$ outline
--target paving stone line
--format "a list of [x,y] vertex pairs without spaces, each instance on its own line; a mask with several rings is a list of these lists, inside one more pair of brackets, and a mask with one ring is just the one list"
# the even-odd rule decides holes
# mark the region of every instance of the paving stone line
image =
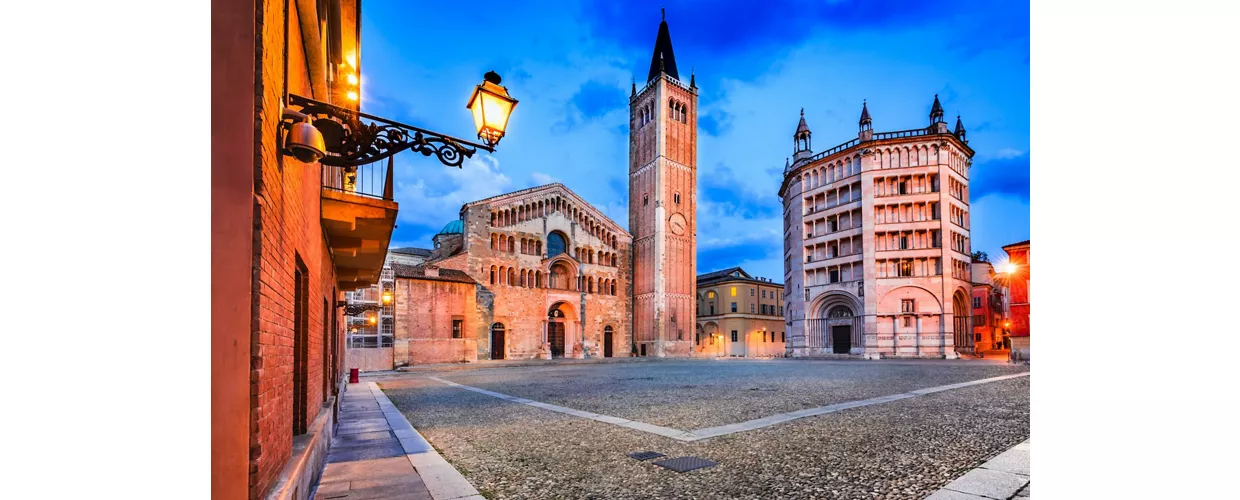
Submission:
[[443,458],[412,426],[374,381],[367,383],[376,400],[388,424],[398,439],[409,461],[419,475],[434,500],[484,500],[484,498],[465,477]]
[[955,389],[1021,377],[1029,376],[1030,372],[1018,373],[916,390],[903,393],[829,405],[773,415],[738,423],[687,431],[635,421],[613,416],[604,415],[526,399],[453,382],[432,376],[427,378],[447,385],[526,405],[650,433],[660,435],[684,442],[690,442],[767,427],[803,418],[859,407],[885,403]]
[[1007,450],[953,481],[929,496],[924,500],[1007,500],[1016,497],[1027,497],[1030,484],[1029,458],[1030,440],[1027,440]]

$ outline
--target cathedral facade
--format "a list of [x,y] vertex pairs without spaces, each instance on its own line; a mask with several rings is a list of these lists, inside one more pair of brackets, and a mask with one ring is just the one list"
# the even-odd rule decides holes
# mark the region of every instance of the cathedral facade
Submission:
[[415,266],[393,265],[395,280],[395,317],[394,366],[428,363],[468,362],[486,359],[539,359],[631,356],[632,350],[630,291],[631,236],[626,231],[562,184],[549,184],[464,204],[460,220],[450,222],[435,238],[436,248],[428,262]]

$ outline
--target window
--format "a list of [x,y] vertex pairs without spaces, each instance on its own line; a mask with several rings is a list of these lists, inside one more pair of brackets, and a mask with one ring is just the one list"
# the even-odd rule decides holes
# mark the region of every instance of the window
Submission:
[[901,312],[908,313],[915,312],[915,304],[913,299],[901,299]]
[[644,194],[643,197],[643,206],[647,206],[648,204],[648,195]]
[[762,290],[761,295],[761,296],[763,299],[767,298],[766,294],[766,290]]
[[786,339],[785,332],[780,331],[780,341],[782,342],[786,342]]
[[452,322],[452,338],[457,339],[462,338],[463,320],[458,319],[454,319]]
[[763,332],[762,337],[763,337],[763,341],[764,343],[767,342],[767,338],[765,332]]
[[730,294],[733,298],[734,297],[737,295],[736,291],[736,287],[731,287],[730,290]]
[[913,317],[909,316],[906,316],[903,318],[904,322],[904,326],[907,327],[912,327],[913,321]]
[[731,302],[731,312],[735,313],[736,311],[737,313],[737,302]]
[[715,306],[712,302],[712,304],[710,304],[710,315],[714,315],[715,313]]
[[680,195],[678,192],[674,194],[674,200],[675,204],[680,204]]
[[750,306],[750,312],[751,314],[755,312],[755,305],[751,303]]
[[707,298],[714,299],[716,296],[714,291],[709,291],[707,295]]
[[755,291],[754,289],[750,289],[751,295],[751,297],[755,296]]
[[557,255],[566,253],[567,243],[565,238],[560,232],[553,232],[548,235],[548,242],[547,246],[548,252],[548,257],[552,257]]
[[982,307],[981,302],[981,297],[973,297],[973,308],[980,308]]
[[293,373],[292,424],[294,436],[307,433],[310,417],[307,412],[308,402],[308,344],[309,314],[308,307],[309,281],[308,272],[299,255],[295,255],[293,326],[294,330],[293,363]]
[[975,315],[973,318],[973,326],[986,326],[986,315]]
[[731,341],[733,342],[737,342],[738,340],[738,333],[736,330],[732,330],[731,333]]

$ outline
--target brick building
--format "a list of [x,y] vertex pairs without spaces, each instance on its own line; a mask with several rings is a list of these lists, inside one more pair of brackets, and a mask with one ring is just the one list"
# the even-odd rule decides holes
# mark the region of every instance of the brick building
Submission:
[[858,137],[815,154],[811,147],[811,133],[803,114],[794,135],[794,160],[786,166],[779,193],[784,203],[785,300],[789,355],[796,356],[831,354],[910,357],[956,357],[956,350],[972,350],[969,220],[968,172],[974,152],[967,144],[964,128],[958,116],[954,132],[949,129],[936,95],[926,128],[876,133],[867,107],[863,102]]
[[345,368],[358,368],[361,372],[393,369],[394,355],[393,349],[395,326],[394,306],[390,303],[383,304],[384,293],[391,297],[395,289],[393,265],[413,266],[424,262],[432,256],[432,250],[413,247],[389,249],[380,276],[379,282],[369,287],[345,293],[346,312],[344,321],[346,330]]
[[212,495],[216,498],[308,498],[310,486],[320,474],[331,437],[342,377],[343,333],[341,312],[336,306],[344,291],[366,287],[377,281],[394,224],[398,204],[378,193],[361,193],[345,182],[341,168],[302,162],[285,153],[282,115],[292,94],[356,110],[349,81],[359,70],[360,1],[352,0],[269,2],[221,0],[212,3],[212,408]]
[[692,356],[696,278],[696,190],[697,88],[692,74],[688,85],[680,80],[667,23],[664,19],[660,24],[645,86],[639,90],[634,82],[630,99],[629,226],[634,242],[633,311],[635,342],[639,356]]
[[1030,277],[1031,273],[1030,256],[1030,240],[1020,242],[1004,246],[1003,250],[1008,254],[1008,262],[1010,269],[1006,274],[1005,279],[1008,291],[1008,316],[1010,323],[1010,329],[1011,355],[1013,359],[1029,360],[1030,351]]
[[696,326],[694,340],[694,355],[703,356],[760,357],[782,357],[785,353],[786,334],[783,313],[783,285],[765,278],[751,276],[739,266],[700,275],[697,280],[697,297]]
[[631,235],[564,185],[556,183],[513,192],[465,204],[460,211],[461,219],[448,224],[435,238],[435,249],[426,263],[414,266],[395,265],[395,365],[475,361],[481,359],[523,359],[565,357],[629,356],[633,351],[630,297],[631,283]]
[[972,265],[972,307],[973,317],[972,324],[974,335],[974,347],[976,352],[1005,350],[1003,322],[1003,298],[1001,289],[995,285],[995,272],[991,263],[974,261]]

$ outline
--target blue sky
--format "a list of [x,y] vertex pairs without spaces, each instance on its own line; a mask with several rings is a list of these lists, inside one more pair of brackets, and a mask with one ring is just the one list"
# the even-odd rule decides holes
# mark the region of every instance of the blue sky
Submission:
[[938,93],[951,125],[959,113],[976,154],[970,178],[973,249],[1002,257],[1002,245],[1029,238],[1029,5],[1023,2],[769,1],[761,2],[689,1],[505,2],[499,5],[462,2],[423,3],[369,0],[363,4],[362,89],[363,111],[464,138],[472,137],[473,124],[464,104],[485,71],[496,70],[519,103],[496,155],[478,154],[460,169],[442,167],[436,160],[409,153],[397,155],[396,196],[401,205],[392,245],[431,247],[430,237],[456,216],[462,203],[558,180],[585,198],[622,226],[627,227],[627,100],[632,79],[645,80],[660,19],[660,7],[665,7],[681,78],[695,70],[699,90],[698,272],[739,265],[756,275],[782,280],[782,233],[778,190],[801,107],[813,132],[815,152],[855,138],[862,99],[867,99],[876,132],[925,127],[933,97]]

